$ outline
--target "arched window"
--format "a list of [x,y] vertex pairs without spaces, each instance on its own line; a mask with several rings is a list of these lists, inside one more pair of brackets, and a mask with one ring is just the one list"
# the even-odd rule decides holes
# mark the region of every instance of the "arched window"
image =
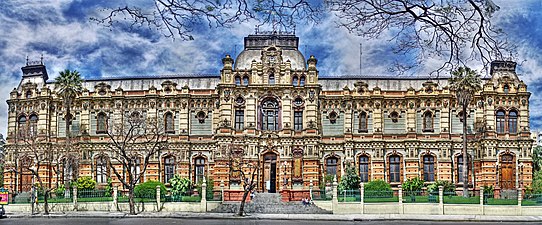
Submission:
[[334,111],[333,111],[329,113],[328,118],[331,124],[335,124],[337,120],[338,116],[336,112]]
[[244,76],[243,79],[243,84],[244,86],[248,86],[249,84],[249,77],[248,76]]
[[18,120],[18,131],[19,137],[25,137],[27,132],[27,120],[26,116],[22,115],[21,115]]
[[29,124],[29,135],[34,136],[38,135],[37,134],[38,116],[34,114],[32,114],[29,118],[30,123]]
[[503,92],[506,94],[508,94],[510,89],[509,85],[507,84],[506,83],[503,87]]
[[368,117],[366,112],[361,112],[359,116],[359,131],[360,133],[365,132],[365,134],[368,130],[367,125],[367,121]]
[[270,74],[268,80],[269,85],[274,85],[275,83],[275,78],[274,74]]
[[173,178],[175,171],[175,161],[174,156],[173,156],[169,155],[171,156],[166,156],[164,159],[164,183],[169,183],[169,181],[172,177]]
[[[463,174],[464,169],[463,164],[463,155],[459,155],[457,158],[457,182],[459,183],[463,183],[464,179]],[[469,162],[467,160],[467,166]],[[467,167],[469,167],[468,165]]]
[[261,129],[264,130],[278,130],[279,128],[279,120],[278,122],[279,116],[279,106],[278,102],[274,99],[270,98],[265,100],[264,101],[261,106],[261,115],[262,121],[261,125],[262,125]]
[[199,157],[195,159],[195,178],[195,182],[196,184],[201,181],[203,181],[203,179],[205,172],[205,160],[203,157]]
[[517,124],[518,116],[516,111],[513,110],[509,112],[508,123],[508,125],[509,133],[514,134],[518,133],[517,132]]
[[400,182],[401,163],[400,156],[396,155],[393,155],[389,157],[389,182]]
[[165,129],[166,133],[174,133],[174,127],[173,118],[173,114],[171,112],[167,112],[165,115]]
[[423,170],[424,180],[429,182],[433,182],[435,181],[435,177],[434,164],[435,164],[434,157],[431,155],[427,155],[423,156]]
[[26,93],[26,98],[31,98],[32,97],[32,93],[29,89]]
[[300,77],[299,86],[304,86],[305,82],[305,76],[302,76]]
[[102,112],[98,114],[97,119],[97,126],[96,133],[106,133],[107,131],[107,117],[105,113]]
[[497,133],[504,133],[505,131],[505,112],[502,110],[498,110],[496,114],[496,129]]
[[433,120],[433,116],[431,112],[428,111],[423,114],[423,131],[426,132],[432,132],[434,131]]
[[241,78],[239,76],[235,76],[235,84],[238,86],[242,85],[241,84]]
[[369,180],[369,157],[365,155],[361,155],[359,159],[359,165],[360,181],[363,182],[368,182]]
[[390,113],[389,116],[389,117],[393,123],[397,123],[398,122],[399,116],[398,112],[394,111]]
[[299,81],[297,76],[294,76],[292,82],[293,86],[299,86],[299,82],[298,84]]
[[107,183],[107,178],[108,174],[107,167],[107,160],[105,156],[99,156],[96,160],[96,182],[99,183]]
[[333,156],[326,159],[326,175],[330,175],[335,176],[337,175],[337,171],[338,159],[335,157]]

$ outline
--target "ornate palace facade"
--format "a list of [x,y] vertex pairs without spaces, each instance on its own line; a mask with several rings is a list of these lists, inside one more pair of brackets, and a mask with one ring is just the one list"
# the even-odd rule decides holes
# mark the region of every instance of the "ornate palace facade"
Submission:
[[[320,77],[315,56],[305,58],[298,49],[298,38],[291,34],[255,34],[244,38],[244,49],[235,60],[228,55],[222,60],[223,67],[219,75],[191,75],[98,79],[90,79],[83,82],[84,90],[74,103],[71,142],[80,157],[76,170],[42,170],[47,183],[54,185],[70,171],[75,171],[80,176],[91,176],[99,183],[104,183],[109,176],[117,186],[118,180],[106,163],[107,155],[103,153],[108,143],[107,129],[116,115],[126,112],[138,112],[146,118],[155,118],[163,123],[169,138],[168,149],[155,155],[146,171],[144,180],[159,180],[166,183],[176,173],[197,183],[205,176],[213,179],[216,190],[222,182],[227,190],[238,190],[241,181],[238,173],[231,172],[227,157],[227,149],[235,148],[235,156],[264,165],[258,173],[258,191],[308,190],[310,182],[317,188],[327,175],[335,175],[340,179],[347,166],[355,166],[363,182],[381,178],[395,186],[409,178],[418,177],[428,182],[447,180],[459,185],[464,181],[460,175],[463,169],[462,144],[462,112],[449,88],[447,78],[407,77],[333,76]],[[468,112],[469,164],[470,173],[468,182],[476,188],[486,185],[492,185],[506,190],[530,185],[532,178],[531,140],[529,124],[529,93],[526,85],[517,76],[514,61],[493,62],[489,78],[483,80],[483,91],[476,94]],[[47,148],[63,148],[66,137],[65,123],[61,100],[57,95],[44,65],[32,63],[22,68],[23,75],[20,85],[13,90],[8,101],[9,115],[4,178],[5,186],[16,191],[28,191],[33,177],[20,166],[32,162],[32,156],[21,142],[22,137],[31,133],[44,138]]]

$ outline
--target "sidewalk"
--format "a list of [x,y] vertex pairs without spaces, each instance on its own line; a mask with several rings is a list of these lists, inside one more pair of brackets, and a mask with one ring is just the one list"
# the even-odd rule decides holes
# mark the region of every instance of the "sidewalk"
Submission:
[[428,221],[466,221],[489,222],[542,222],[542,216],[496,216],[474,215],[424,215],[402,214],[351,214],[347,215],[325,214],[251,214],[244,217],[239,217],[229,213],[183,213],[171,212],[149,213],[144,212],[137,215],[132,215],[122,212],[99,212],[94,211],[90,212],[51,213],[50,215],[36,215],[13,213],[7,213],[7,218],[60,218],[67,217],[96,218],[179,218],[214,219],[237,219],[260,220],[302,220],[347,221],[387,221],[391,220]]

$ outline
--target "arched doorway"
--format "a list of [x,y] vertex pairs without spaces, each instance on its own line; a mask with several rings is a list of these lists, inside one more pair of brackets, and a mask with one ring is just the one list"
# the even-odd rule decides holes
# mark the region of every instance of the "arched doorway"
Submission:
[[501,156],[500,165],[500,182],[499,182],[502,189],[505,190],[514,189],[515,183],[515,162],[514,157],[512,154],[506,153],[508,154],[504,154]]
[[272,193],[276,193],[277,167],[277,155],[274,153],[266,153],[263,157],[263,186],[262,190],[265,192]]

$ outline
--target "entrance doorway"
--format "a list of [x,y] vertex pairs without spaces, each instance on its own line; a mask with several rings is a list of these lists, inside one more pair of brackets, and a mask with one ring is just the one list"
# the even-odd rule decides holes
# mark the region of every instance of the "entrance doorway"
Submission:
[[276,193],[276,175],[277,155],[273,153],[268,153],[264,155],[264,165],[263,169],[264,169],[263,173],[264,177],[263,182],[263,188],[264,192],[272,193]]
[[515,169],[514,156],[510,154],[506,154],[501,156],[501,160],[500,183],[502,189],[505,190],[514,189],[515,183],[515,175],[514,171]]

